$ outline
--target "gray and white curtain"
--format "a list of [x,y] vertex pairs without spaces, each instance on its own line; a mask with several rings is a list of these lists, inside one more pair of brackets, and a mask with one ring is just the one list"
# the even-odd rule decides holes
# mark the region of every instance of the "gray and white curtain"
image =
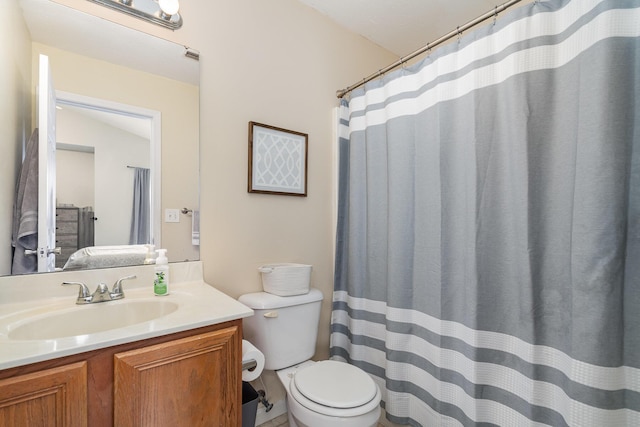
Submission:
[[133,245],[150,243],[150,189],[150,170],[147,168],[142,168],[134,167],[134,174],[133,195],[132,210],[132,219],[131,223],[129,244]]
[[341,106],[337,251],[330,354],[360,367],[372,375],[383,392],[383,405],[390,421],[417,426],[469,425],[524,426],[640,426],[640,0],[550,0],[527,4],[435,51],[418,64],[389,75],[358,90]]

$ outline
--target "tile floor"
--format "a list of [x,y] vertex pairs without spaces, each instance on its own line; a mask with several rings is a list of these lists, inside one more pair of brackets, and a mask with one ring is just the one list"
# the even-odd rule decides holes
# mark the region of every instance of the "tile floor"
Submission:
[[288,418],[286,413],[264,423],[257,427],[289,427]]
[[[257,427],[289,427],[288,418],[286,413],[282,415],[281,415],[274,419],[266,422]],[[378,424],[379,427],[383,427],[383,425],[382,424]]]

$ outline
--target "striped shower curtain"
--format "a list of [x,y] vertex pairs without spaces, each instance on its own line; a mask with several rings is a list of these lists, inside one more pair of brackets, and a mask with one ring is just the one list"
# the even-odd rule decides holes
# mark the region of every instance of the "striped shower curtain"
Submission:
[[339,191],[335,286],[331,331],[331,354],[371,373],[383,392],[383,406],[390,421],[417,426],[482,425],[511,426],[640,426],[640,0],[549,0],[527,4],[441,48],[413,66],[395,72],[356,91],[342,104],[339,128]]
[[151,226],[150,222],[151,218],[150,181],[150,169],[135,167],[134,170],[133,196],[129,244],[132,245],[143,244],[147,244],[151,243]]

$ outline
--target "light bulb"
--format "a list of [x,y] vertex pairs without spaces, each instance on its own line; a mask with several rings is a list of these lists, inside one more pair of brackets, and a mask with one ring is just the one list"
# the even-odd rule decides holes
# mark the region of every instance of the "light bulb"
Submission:
[[169,16],[174,15],[178,12],[179,8],[179,1],[177,0],[159,0],[159,4],[160,8],[164,14],[169,15]]

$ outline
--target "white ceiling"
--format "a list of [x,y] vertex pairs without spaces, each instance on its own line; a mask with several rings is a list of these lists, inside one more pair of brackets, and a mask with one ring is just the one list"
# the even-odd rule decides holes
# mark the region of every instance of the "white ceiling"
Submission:
[[400,57],[406,56],[430,42],[485,13],[494,10],[495,6],[503,4],[506,0],[298,0],[301,2],[321,12],[341,26],[363,36]]

